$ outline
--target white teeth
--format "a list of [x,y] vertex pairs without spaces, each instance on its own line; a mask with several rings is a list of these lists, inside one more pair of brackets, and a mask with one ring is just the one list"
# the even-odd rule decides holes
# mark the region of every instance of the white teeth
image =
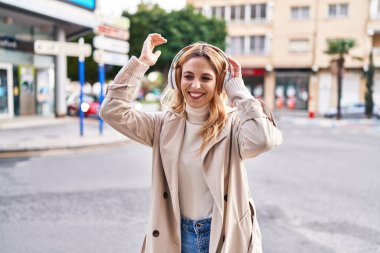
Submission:
[[202,96],[203,94],[204,93],[199,93],[189,92],[190,96],[195,97],[193,98],[198,98]]

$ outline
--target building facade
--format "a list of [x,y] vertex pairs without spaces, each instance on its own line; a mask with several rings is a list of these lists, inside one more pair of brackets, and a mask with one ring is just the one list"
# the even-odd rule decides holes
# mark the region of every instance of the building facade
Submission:
[[[245,83],[254,96],[263,98],[273,108],[282,108],[308,110],[323,114],[330,108],[336,106],[337,96],[336,68],[331,67],[331,56],[324,53],[327,48],[327,40],[341,38],[354,39],[358,44],[349,54],[355,57],[347,57],[345,64],[346,69],[343,82],[342,105],[357,102],[364,102],[365,84],[364,72],[368,63],[369,53],[374,48],[376,66],[380,66],[380,0],[313,0],[309,1],[297,0],[210,0],[206,1],[194,0],[188,0],[198,11],[207,16],[224,19],[227,23],[228,34],[226,51],[235,58],[242,66],[242,72]],[[376,104],[380,105],[380,70],[376,76],[374,100]]]
[[20,0],[16,1],[10,0],[0,0],[0,118],[10,118],[20,115],[53,115],[62,116],[66,115],[66,100],[65,87],[67,80],[66,55],[53,56],[36,54],[34,50],[34,41],[39,40],[48,40],[64,42],[82,35],[93,30],[97,24],[94,12],[96,5],[96,0]]

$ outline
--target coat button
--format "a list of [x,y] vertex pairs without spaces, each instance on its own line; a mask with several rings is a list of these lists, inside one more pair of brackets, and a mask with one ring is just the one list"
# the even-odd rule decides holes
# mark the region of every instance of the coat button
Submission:
[[224,195],[224,200],[227,201],[227,195],[228,194]]
[[224,243],[225,239],[225,236],[223,235],[222,240]]
[[159,231],[158,230],[154,230],[153,232],[153,236],[156,237],[160,236],[159,235]]
[[168,194],[169,193],[165,192],[164,191],[163,196],[166,200],[168,198]]

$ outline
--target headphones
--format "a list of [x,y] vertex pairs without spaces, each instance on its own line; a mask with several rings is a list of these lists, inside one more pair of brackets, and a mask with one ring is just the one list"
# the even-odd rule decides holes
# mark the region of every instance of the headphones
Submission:
[[[175,70],[177,66],[176,66],[179,59],[185,52],[195,45],[196,44],[192,44],[181,49],[176,55],[173,59],[172,64],[171,62],[170,68],[168,74],[168,85],[173,89],[178,89],[177,86],[175,78]],[[223,86],[221,87],[224,87],[227,82],[232,79],[232,76],[231,71],[233,68],[231,64],[228,59],[228,56],[219,48],[215,46],[205,43],[200,43],[200,45],[202,45],[207,46],[212,48],[216,51],[225,59],[226,63],[226,70],[225,68],[226,73],[223,82]]]

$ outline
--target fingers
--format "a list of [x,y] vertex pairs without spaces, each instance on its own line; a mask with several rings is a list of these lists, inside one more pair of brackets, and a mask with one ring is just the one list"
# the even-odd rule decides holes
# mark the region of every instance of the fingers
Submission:
[[161,51],[159,50],[154,53],[157,58],[159,58],[160,54],[161,56]]
[[241,76],[241,67],[239,63],[233,59],[231,58],[233,57],[228,56],[228,59],[233,69],[231,70],[232,72],[233,77],[237,77]]
[[160,35],[162,34],[155,33],[151,33],[153,34],[149,34],[147,39],[150,41],[152,46],[154,47],[158,46],[167,42],[167,40],[165,38]]
[[232,65],[234,69],[239,68],[240,68],[239,62],[238,64],[232,57],[228,56],[228,59],[231,64]]

